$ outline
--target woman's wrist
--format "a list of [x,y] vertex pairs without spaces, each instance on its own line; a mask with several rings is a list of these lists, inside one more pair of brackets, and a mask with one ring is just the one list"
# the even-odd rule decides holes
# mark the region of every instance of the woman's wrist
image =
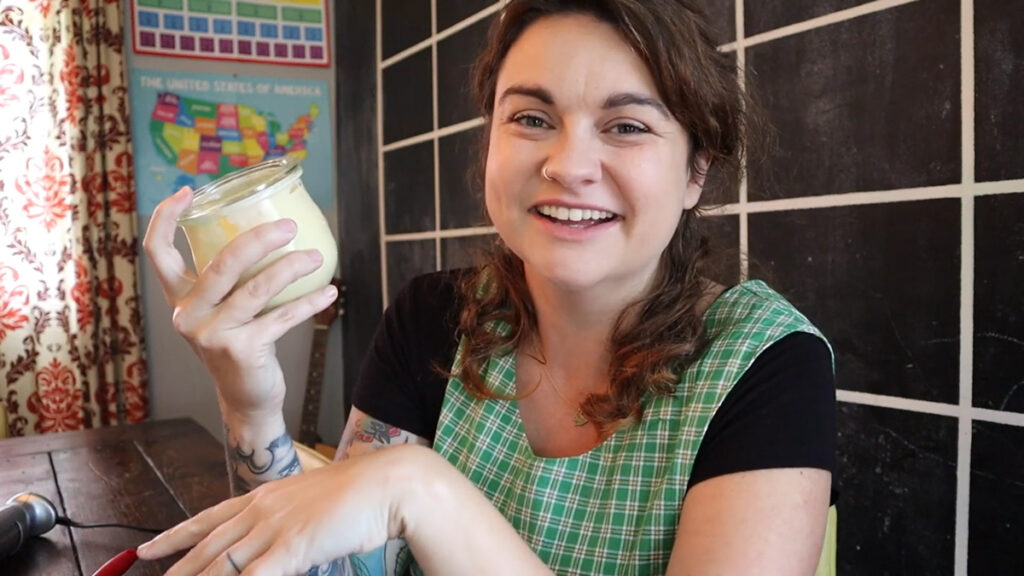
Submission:
[[408,457],[399,464],[395,475],[392,525],[406,541],[420,566],[428,573],[551,574],[502,515],[472,483],[442,457],[428,448],[407,446]]
[[391,499],[392,505],[392,526],[396,527],[397,535],[403,537],[411,546],[413,540],[421,541],[424,535],[437,535],[432,523],[438,516],[437,512],[447,508],[450,477],[446,479],[448,470],[454,472],[440,456],[427,447],[412,445],[407,445],[380,452],[390,452],[396,463],[389,475],[389,487],[395,496]]
[[282,409],[263,410],[258,412],[237,410],[230,407],[221,402],[220,407],[222,417],[225,427],[229,430],[231,437],[225,440],[232,440],[236,443],[246,445],[256,443],[269,438],[275,438],[286,432],[286,427]]
[[226,411],[222,411],[225,424],[225,444],[232,495],[238,495],[247,492],[262,484],[301,472],[297,451],[286,429],[282,413],[253,418],[249,415],[239,415]]

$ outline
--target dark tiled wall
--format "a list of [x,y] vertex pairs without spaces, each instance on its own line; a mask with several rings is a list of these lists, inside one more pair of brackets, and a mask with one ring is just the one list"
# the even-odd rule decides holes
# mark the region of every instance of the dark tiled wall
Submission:
[[757,200],[950,184],[960,181],[960,89],[959,0],[916,2],[752,46],[745,53],[750,76],[779,132],[778,153],[767,174],[761,169],[750,174],[750,197]]
[[[1024,311],[1024,180],[1024,147],[1022,78],[1024,3],[986,0],[965,3],[974,11],[973,21],[961,22],[961,0],[911,2],[846,18],[836,12],[866,4],[852,0],[760,0],[744,3],[744,32],[752,41],[742,46],[747,75],[777,130],[777,148],[766,168],[751,169],[748,186],[747,241],[751,270],[761,270],[828,334],[836,350],[840,401],[839,574],[1024,574],[1024,494],[1020,482],[1024,449]],[[963,62],[963,38],[974,39],[975,62]],[[965,110],[963,90],[974,92],[974,106]],[[800,28],[803,21],[820,17],[816,24]],[[775,30],[794,24],[787,35]],[[962,325],[962,304],[969,323]],[[958,511],[958,497],[968,505]],[[770,199],[771,209],[757,208]]]
[[1024,373],[1022,369],[1024,312],[1024,201],[1024,194],[1010,194],[977,198],[975,202],[975,219],[976,239],[975,254],[974,331],[973,394],[975,406],[1024,413]]
[[[830,14],[845,9],[852,8],[868,2],[868,0],[759,0],[744,3],[744,24],[745,36],[749,37],[769,31]],[[733,2],[723,2],[728,5]]]
[[423,232],[435,230],[434,183],[433,179],[434,159],[434,150],[431,142],[424,142],[384,153],[383,159],[384,169],[385,229],[390,234]]
[[957,404],[958,383],[960,256],[960,200],[937,200],[749,214],[749,256],[771,272],[773,285],[801,306],[829,338],[836,350],[837,384],[842,389]]
[[1024,552],[1020,549],[1024,540],[1024,527],[1021,522],[1022,508],[1020,504],[1024,499],[1024,427],[976,421],[973,425],[971,455],[970,498],[971,511],[969,527],[969,566],[971,574],[1019,574],[1024,572]]
[[[386,63],[381,72],[382,89],[384,242],[387,300],[392,299],[400,287],[415,275],[441,267],[450,268],[473,264],[472,254],[492,239],[484,211],[478,170],[480,141],[483,132],[469,86],[470,70],[497,10],[494,0],[437,0],[432,9],[430,0],[381,0],[382,60]],[[412,18],[424,18],[425,24],[404,22]],[[437,23],[431,28],[432,10]]]
[[954,574],[954,560],[957,441],[957,420],[950,417],[841,402],[839,409],[839,465],[841,473],[838,513],[839,546],[837,553],[837,574],[848,575]]
[[477,117],[477,109],[471,98],[471,93],[468,80],[471,75],[471,66],[476,55],[484,42],[491,19],[486,18],[439,41],[437,47],[438,74],[437,83],[439,126],[447,126]]
[[979,182],[1024,178],[1024,99],[1021,94],[1024,66],[1024,5],[1019,0],[974,0],[975,25],[976,107],[976,178]]
[[442,229],[470,228],[486,225],[486,220],[479,177],[481,160],[478,153],[483,135],[483,128],[474,128],[439,138],[439,165],[440,225]]
[[[973,22],[961,22],[962,0],[926,0],[887,7],[859,0],[753,0],[704,0],[717,38],[736,58],[774,126],[777,146],[766,165],[751,165],[745,189],[718,191],[709,175],[713,202],[724,204],[724,214],[706,218],[711,242],[724,251],[715,278],[734,283],[743,273],[766,278],[819,324],[836,348],[839,390],[839,574],[1024,574],[1024,311],[1024,97],[1024,33],[1024,3],[998,0],[968,0]],[[380,0],[382,126],[383,262],[389,299],[410,278],[425,271],[468,265],[473,252],[489,243],[478,182],[472,176],[481,129],[469,97],[468,70],[495,12],[495,2],[483,0],[395,0]],[[973,38],[974,62],[962,63],[961,38]],[[964,109],[963,87],[974,92],[973,109]],[[961,325],[961,303],[966,303],[970,325]],[[966,515],[958,513],[957,496],[967,501]],[[741,248],[751,256],[748,265],[739,257]],[[974,276],[962,282],[961,269]]]

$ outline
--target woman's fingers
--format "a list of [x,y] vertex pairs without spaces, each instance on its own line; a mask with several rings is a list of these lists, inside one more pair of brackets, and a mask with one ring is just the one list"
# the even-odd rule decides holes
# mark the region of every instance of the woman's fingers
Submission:
[[[226,325],[238,325],[251,320],[264,309],[268,301],[294,281],[314,272],[323,264],[323,257],[317,250],[305,250],[289,254],[279,259],[235,290],[224,302],[221,309],[222,323]],[[310,313],[297,319],[296,324],[319,310],[313,309]],[[303,310],[297,310],[300,314]]]
[[153,265],[167,300],[172,306],[190,290],[195,278],[188,269],[180,253],[174,246],[174,238],[177,225],[177,219],[192,203],[192,191],[187,186],[156,206],[143,241],[143,246]]
[[255,333],[260,334],[269,341],[276,341],[293,327],[303,322],[332,303],[337,297],[337,290],[332,284],[324,288],[276,308],[252,321],[252,328]]
[[[201,574],[213,576],[238,576],[246,571],[247,567],[264,555],[274,544],[274,537],[275,531],[257,523],[252,528],[251,532],[243,538],[233,543],[212,559]],[[164,576],[177,576],[177,572],[169,572]],[[192,572],[181,572],[182,575],[196,573]]]
[[217,569],[215,560],[227,550],[235,545],[246,536],[252,528],[252,522],[247,520],[246,514],[242,513],[235,516],[209,533],[206,537],[195,546],[167,572],[166,576],[175,576],[196,574],[209,567]]
[[271,252],[288,244],[295,236],[297,229],[295,221],[285,219],[257,226],[238,236],[216,255],[199,277],[193,299],[200,309],[211,309],[217,305],[232,292],[244,272],[259,262]]
[[227,500],[213,507],[207,509],[190,519],[166,531],[138,548],[139,558],[147,560],[156,559],[192,546],[198,543],[219,526],[237,515],[248,506],[252,498],[252,493],[243,496]]
[[[300,566],[296,560],[295,551],[282,543],[280,545],[268,547],[244,566],[238,566],[242,569],[241,576],[259,576],[283,574],[305,574],[313,565]],[[234,559],[234,550],[230,554]]]

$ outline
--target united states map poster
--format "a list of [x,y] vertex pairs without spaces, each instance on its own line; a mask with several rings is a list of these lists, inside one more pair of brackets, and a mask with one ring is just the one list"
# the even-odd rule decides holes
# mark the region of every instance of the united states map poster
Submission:
[[323,81],[279,78],[241,77],[154,70],[133,69],[130,94],[135,162],[135,176],[139,214],[150,214],[160,201],[184,185],[195,188],[236,170],[265,160],[286,155],[301,160],[303,167],[303,180],[309,193],[323,210],[331,207],[334,159],[331,143],[330,101],[327,82]]

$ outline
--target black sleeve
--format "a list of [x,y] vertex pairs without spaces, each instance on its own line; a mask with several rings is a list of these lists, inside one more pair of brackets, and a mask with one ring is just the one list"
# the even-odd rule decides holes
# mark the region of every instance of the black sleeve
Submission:
[[438,369],[449,370],[457,347],[456,332],[459,314],[457,285],[460,271],[432,273],[415,278],[397,294],[378,325],[371,347],[363,361],[358,379],[353,392],[353,405],[376,419],[432,441],[443,402],[447,380]]
[[830,351],[824,341],[811,334],[798,332],[786,336],[763,351],[728,394],[711,421],[697,453],[689,482],[691,487],[701,481],[734,472],[787,467],[804,467],[825,469],[833,474],[833,504],[836,498],[835,486],[836,452],[836,396]]

